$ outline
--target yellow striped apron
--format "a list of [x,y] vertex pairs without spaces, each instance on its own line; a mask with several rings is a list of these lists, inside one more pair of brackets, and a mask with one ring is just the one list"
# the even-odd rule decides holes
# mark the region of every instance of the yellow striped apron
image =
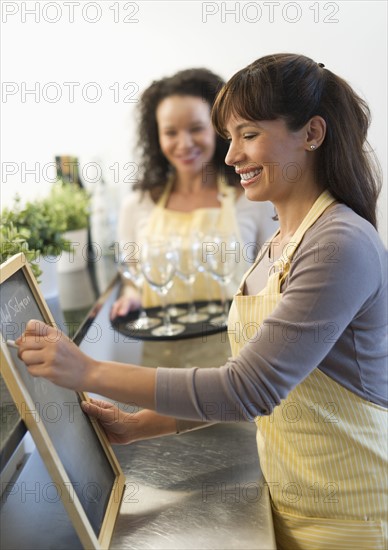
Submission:
[[[387,540],[388,501],[387,494],[387,409],[364,400],[343,387],[317,368],[293,390],[270,415],[256,418],[258,450],[262,471],[270,492],[277,545],[279,550],[383,550],[388,547]],[[328,192],[324,192],[316,201],[296,232],[287,251],[271,268],[266,288],[254,296],[242,296],[242,290],[246,278],[269,248],[262,249],[255,263],[245,276],[235,297],[230,311],[228,329],[233,356],[237,355],[248,339],[254,337],[258,328],[281,300],[281,285],[287,275],[293,254],[307,230],[334,200]]]
[[[220,207],[199,208],[189,212],[183,212],[166,209],[166,205],[173,186],[174,180],[170,179],[162,195],[153,210],[148,223],[145,238],[149,239],[156,238],[167,238],[172,235],[178,235],[185,238],[196,232],[204,234],[210,231],[216,230],[223,233],[234,233],[241,243],[241,238],[235,211],[236,190],[227,184],[222,177],[218,177],[217,182],[220,203]],[[218,284],[202,273],[198,273],[194,286],[194,300],[220,299],[220,293]],[[177,277],[175,277],[171,295],[175,303],[186,302],[188,297],[187,288],[184,282]],[[143,296],[143,306],[151,307],[160,305],[160,298],[148,285],[144,285]],[[239,280],[249,265],[243,261],[242,255],[239,264]],[[235,283],[233,291],[236,287]]]

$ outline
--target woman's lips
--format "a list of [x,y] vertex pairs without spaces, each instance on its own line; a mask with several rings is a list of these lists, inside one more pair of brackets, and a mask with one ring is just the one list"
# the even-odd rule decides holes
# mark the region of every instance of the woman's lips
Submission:
[[197,159],[200,155],[199,151],[195,153],[191,153],[190,155],[183,155],[176,158],[181,162],[185,164],[189,164],[197,160]]
[[258,168],[256,169],[244,172],[239,174],[240,176],[240,182],[243,187],[246,187],[250,185],[256,181],[261,175],[263,169],[262,168]]

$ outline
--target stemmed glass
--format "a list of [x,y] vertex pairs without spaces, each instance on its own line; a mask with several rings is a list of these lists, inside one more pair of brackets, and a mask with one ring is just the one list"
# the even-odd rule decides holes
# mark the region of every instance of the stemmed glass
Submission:
[[235,234],[212,233],[204,238],[208,246],[205,260],[208,269],[213,278],[220,284],[221,302],[223,311],[221,315],[211,320],[211,324],[219,324],[226,325],[228,317],[228,301],[226,295],[226,289],[237,269],[240,258],[240,245]]
[[139,258],[133,258],[131,254],[127,254],[124,247],[120,252],[120,271],[123,277],[133,283],[138,291],[140,296],[139,317],[135,320],[131,321],[126,324],[127,329],[135,330],[147,330],[157,326],[160,324],[160,320],[156,318],[152,318],[148,316],[142,304],[142,293],[144,282],[144,276],[141,269]]
[[161,300],[164,313],[163,321],[163,325],[152,330],[151,333],[156,336],[171,336],[179,334],[185,330],[185,326],[177,323],[172,324],[167,302],[167,295],[172,286],[178,263],[178,255],[170,240],[164,240],[162,241],[150,241],[143,245],[141,253],[141,265],[143,274],[150,285],[159,295]]
[[206,260],[206,248],[205,235],[202,233],[194,233],[192,237],[193,246],[192,246],[194,261],[197,271],[203,274],[204,280],[205,278],[204,285],[207,290],[208,304],[198,310],[201,313],[212,315],[223,312],[223,308],[216,303],[212,297],[211,285],[213,278],[209,270],[208,264]]
[[196,257],[198,244],[194,239],[193,241],[189,238],[175,237],[173,241],[178,253],[177,275],[181,278],[186,285],[188,297],[188,313],[178,318],[179,321],[186,323],[195,323],[207,320],[209,315],[197,312],[194,299],[194,284],[196,279],[197,271]]

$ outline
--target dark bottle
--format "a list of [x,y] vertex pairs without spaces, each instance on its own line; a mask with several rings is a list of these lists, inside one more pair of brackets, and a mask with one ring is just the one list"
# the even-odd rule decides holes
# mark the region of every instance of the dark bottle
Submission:
[[56,164],[57,178],[61,180],[65,183],[70,183],[75,184],[84,189],[84,185],[80,177],[79,172],[79,162],[77,157],[69,156],[56,156],[55,159]]

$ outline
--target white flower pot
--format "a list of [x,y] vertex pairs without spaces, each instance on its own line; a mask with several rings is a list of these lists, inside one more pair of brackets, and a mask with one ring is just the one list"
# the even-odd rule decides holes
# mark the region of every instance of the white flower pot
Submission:
[[64,273],[76,271],[86,268],[87,264],[88,250],[88,233],[87,228],[78,230],[68,231],[63,234],[63,237],[71,242],[71,252],[62,252],[57,264],[58,273]]

